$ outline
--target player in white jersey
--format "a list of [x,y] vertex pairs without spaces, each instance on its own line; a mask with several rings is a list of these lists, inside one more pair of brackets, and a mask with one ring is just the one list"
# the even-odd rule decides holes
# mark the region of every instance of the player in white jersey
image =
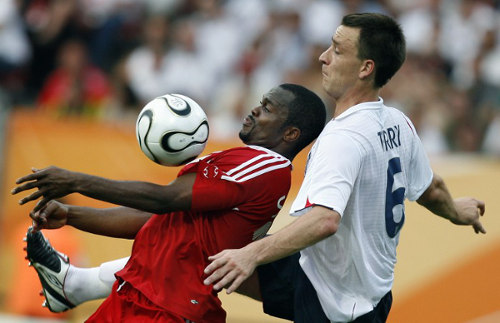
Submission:
[[210,276],[204,281],[218,289],[227,286],[227,292],[231,293],[257,269],[265,313],[301,322],[385,322],[392,303],[391,292],[399,233],[405,218],[404,199],[414,200],[436,214],[460,225],[471,225],[477,233],[485,231],[478,218],[484,213],[484,203],[473,198],[452,199],[442,179],[432,172],[428,159],[412,123],[398,110],[385,106],[378,92],[401,66],[405,58],[405,42],[401,29],[393,19],[383,15],[366,13],[345,16],[332,39],[332,44],[321,56],[324,89],[336,102],[333,118],[326,126],[311,150],[303,184],[291,208],[291,215],[301,215],[297,220],[269,237],[252,243],[241,249],[227,250],[209,258],[214,261],[204,270]]
[[433,175],[419,139],[411,123],[399,110],[385,106],[380,98],[378,102],[359,103],[329,122],[311,150],[305,178],[301,188],[291,208],[293,215],[308,211],[311,205],[321,205],[337,212],[342,217],[336,233],[301,252],[300,264],[317,292],[324,310],[334,321],[346,321],[371,311],[381,298],[391,290],[399,233],[404,221],[404,197],[416,201],[431,183]]

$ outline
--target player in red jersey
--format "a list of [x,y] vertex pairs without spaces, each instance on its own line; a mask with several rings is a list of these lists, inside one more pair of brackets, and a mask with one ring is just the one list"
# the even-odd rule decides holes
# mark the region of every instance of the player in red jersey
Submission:
[[[245,118],[240,137],[247,146],[214,153],[187,165],[181,170],[176,180],[165,186],[150,183],[116,181],[52,167],[34,172],[19,179],[14,194],[36,187],[38,190],[21,200],[21,204],[43,197],[30,215],[34,221],[34,231],[28,233],[28,255],[41,279],[48,305],[64,302],[49,273],[58,275],[65,258],[56,256],[59,270],[49,267],[48,256],[35,246],[45,245],[39,229],[53,229],[68,224],[85,231],[114,237],[135,238],[131,257],[124,269],[116,274],[117,280],[111,294],[87,322],[105,322],[143,318],[149,321],[162,320],[172,322],[225,322],[225,313],[212,287],[202,284],[208,256],[227,248],[239,248],[265,235],[283,203],[290,187],[291,173],[291,160],[319,134],[325,123],[325,108],[318,96],[301,86],[284,84],[265,93],[261,103]],[[51,200],[74,192],[123,206],[119,208],[99,209],[65,205]]]

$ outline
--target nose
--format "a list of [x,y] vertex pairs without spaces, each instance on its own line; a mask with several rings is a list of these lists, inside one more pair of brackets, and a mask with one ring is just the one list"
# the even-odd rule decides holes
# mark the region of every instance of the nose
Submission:
[[254,107],[251,111],[252,116],[258,116],[260,112],[260,107]]
[[327,54],[330,48],[330,47],[323,52],[322,53],[319,57],[319,61],[323,64],[328,64],[327,59]]

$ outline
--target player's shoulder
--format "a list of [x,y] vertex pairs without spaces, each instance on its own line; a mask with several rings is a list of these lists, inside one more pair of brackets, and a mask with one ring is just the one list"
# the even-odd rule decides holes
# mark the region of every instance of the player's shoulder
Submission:
[[406,133],[411,136],[415,136],[417,133],[416,129],[412,121],[411,120],[404,112],[397,108],[391,107],[386,107],[387,112],[391,114],[391,118],[395,120],[402,126],[400,130],[401,130],[402,135]]
[[249,146],[244,146],[231,148],[220,152],[220,157],[222,156],[234,158],[250,159],[255,158],[259,158],[263,159],[267,158],[291,162],[287,158],[269,149],[263,147],[252,145],[247,145]]
[[222,166],[225,171],[223,179],[238,182],[244,182],[252,179],[263,178],[268,176],[272,176],[278,172],[284,172],[284,174],[290,174],[291,168],[291,161],[277,153],[265,148],[257,146],[246,146],[228,149],[222,152],[217,160],[213,161]]

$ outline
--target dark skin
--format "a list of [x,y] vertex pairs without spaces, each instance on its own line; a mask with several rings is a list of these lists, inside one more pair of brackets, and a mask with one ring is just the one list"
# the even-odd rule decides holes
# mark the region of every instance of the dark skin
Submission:
[[[196,174],[184,174],[167,185],[162,185],[138,181],[119,181],[72,171],[52,166],[44,169],[32,169],[32,173],[22,177],[16,181],[17,186],[10,193],[15,194],[36,188],[37,190],[19,201],[21,205],[41,198],[29,215],[34,221],[35,230],[57,228],[67,224],[85,231],[108,236],[126,238],[134,238],[136,234],[153,213],[161,214],[173,211],[182,211],[191,209],[192,191]],[[296,141],[300,135],[300,129],[293,126],[282,127],[288,115],[288,105],[294,97],[292,93],[280,87],[275,87],[264,95],[260,105],[252,109],[251,114],[245,118],[240,135],[243,142],[248,145],[256,145],[270,149],[292,160],[296,154]],[[52,201],[72,193],[78,193],[96,199],[123,206],[119,208],[97,209],[66,205]]]
[[[38,230],[43,229],[57,229],[66,225],[70,225],[79,229],[79,230],[101,235],[118,238],[130,239],[134,239],[138,231],[149,219],[153,213],[146,212],[131,208],[125,207],[102,208],[104,209],[68,205],[52,200],[47,203],[40,211],[32,215],[34,229]],[[120,223],[120,225],[115,224]]]

